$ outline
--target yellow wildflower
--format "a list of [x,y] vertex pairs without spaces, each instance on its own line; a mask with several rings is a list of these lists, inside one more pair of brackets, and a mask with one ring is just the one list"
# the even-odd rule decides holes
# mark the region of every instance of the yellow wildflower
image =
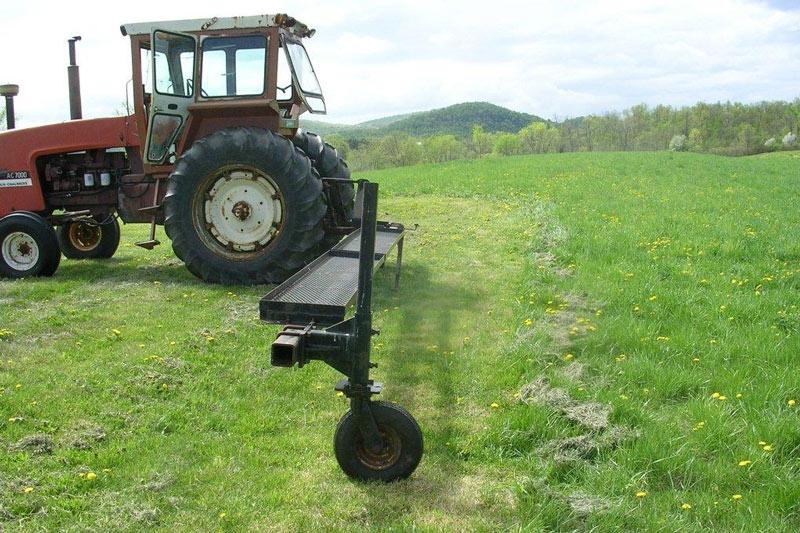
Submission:
[[499,408],[499,404],[495,402],[494,402],[489,406],[493,409],[495,409]]
[[691,505],[687,503],[683,503],[681,507],[684,510],[688,510],[692,508],[692,506]]
[[739,461],[738,466],[743,467],[750,465],[753,462],[749,460],[741,460],[743,461]]
[[29,487],[25,487],[24,490],[25,493],[30,493],[34,491],[33,487],[27,486]]
[[93,472],[90,472],[86,474],[86,478],[88,481],[92,481],[96,479],[97,475]]
[[732,499],[737,500],[743,499],[741,494],[734,494],[733,496],[732,494]]
[[796,400],[792,399],[791,399],[787,401],[788,406],[792,407],[796,405]]
[[567,360],[572,360],[574,357],[575,356],[571,353],[569,353],[564,356],[564,358]]
[[642,499],[643,498],[647,496],[647,492],[643,491],[640,491],[636,493],[636,498]]

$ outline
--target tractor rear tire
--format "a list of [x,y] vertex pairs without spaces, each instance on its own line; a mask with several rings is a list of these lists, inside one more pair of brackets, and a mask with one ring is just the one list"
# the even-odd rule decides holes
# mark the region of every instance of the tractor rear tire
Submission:
[[[351,174],[346,162],[339,155],[337,150],[331,145],[323,141],[321,137],[314,133],[299,129],[292,140],[311,160],[312,164],[321,177],[326,177],[350,180]],[[329,210],[333,210],[338,215],[336,218],[342,219],[347,223],[351,223],[353,218],[355,191],[353,184],[343,184],[329,183]],[[342,235],[334,234],[326,234],[320,245],[320,251],[327,251],[341,240]]]
[[118,248],[120,240],[120,228],[116,217],[111,216],[109,222],[93,224],[79,221],[70,222],[57,228],[56,234],[61,251],[66,258],[79,260],[86,259],[109,259],[114,255]]
[[166,233],[172,241],[173,250],[195,276],[209,282],[228,284],[249,284],[280,283],[316,256],[316,248],[324,236],[323,223],[326,207],[322,184],[308,157],[287,139],[268,130],[250,127],[233,127],[214,132],[198,140],[181,156],[168,180],[167,192],[163,202]]
[[51,224],[37,214],[26,212],[15,212],[0,219],[0,277],[20,278],[32,276],[52,276],[59,266],[61,254],[55,232]]

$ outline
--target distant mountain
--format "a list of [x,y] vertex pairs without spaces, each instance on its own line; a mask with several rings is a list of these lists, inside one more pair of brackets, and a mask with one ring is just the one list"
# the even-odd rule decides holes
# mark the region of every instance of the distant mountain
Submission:
[[370,137],[382,136],[396,132],[407,133],[414,136],[429,136],[437,134],[451,134],[461,138],[468,138],[474,125],[481,125],[486,132],[505,132],[514,133],[535,121],[548,122],[538,116],[514,111],[487,102],[469,102],[434,110],[375,119],[356,125],[334,124],[301,119],[301,127],[319,134],[324,137],[334,133],[340,134],[347,139],[360,140]]

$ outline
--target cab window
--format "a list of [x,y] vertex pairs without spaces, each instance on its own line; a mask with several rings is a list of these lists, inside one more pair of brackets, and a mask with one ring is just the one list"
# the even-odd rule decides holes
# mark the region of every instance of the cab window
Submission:
[[209,37],[202,41],[202,62],[201,97],[208,98],[242,96],[255,96],[263,94],[266,86],[266,60],[267,38],[262,35],[251,35],[232,37]]

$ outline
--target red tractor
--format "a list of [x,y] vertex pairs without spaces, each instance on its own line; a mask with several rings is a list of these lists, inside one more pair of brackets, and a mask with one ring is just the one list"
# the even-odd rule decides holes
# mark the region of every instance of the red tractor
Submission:
[[70,102],[72,122],[13,130],[13,86],[0,86],[0,95],[6,95],[9,130],[0,135],[0,275],[10,277],[54,274],[62,254],[71,259],[110,258],[117,249],[120,232],[117,217],[126,223],[151,223],[150,239],[136,244],[149,249],[160,243],[155,239],[156,225],[163,224],[175,252],[192,273],[206,281],[230,284],[279,283],[339,241],[342,235],[352,231],[354,192],[347,166],[334,149],[314,134],[299,130],[298,117],[302,112],[326,113],[322,91],[302,41],[315,32],[286,14],[128,24],[120,27],[131,43],[133,100],[128,116],[81,120],[78,68],[75,61],[75,38],[70,39]]

